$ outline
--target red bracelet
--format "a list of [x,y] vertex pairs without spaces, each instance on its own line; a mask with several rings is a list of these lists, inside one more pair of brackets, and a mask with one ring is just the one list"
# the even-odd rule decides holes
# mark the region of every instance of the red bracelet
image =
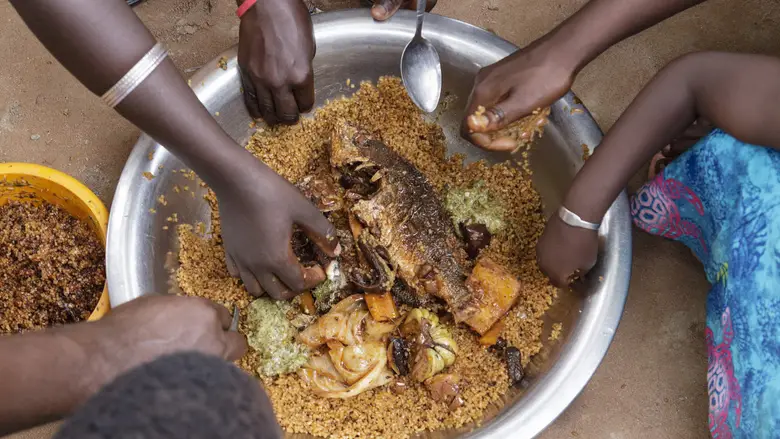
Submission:
[[236,12],[236,15],[240,18],[255,4],[257,0],[244,0],[244,1],[238,8]]

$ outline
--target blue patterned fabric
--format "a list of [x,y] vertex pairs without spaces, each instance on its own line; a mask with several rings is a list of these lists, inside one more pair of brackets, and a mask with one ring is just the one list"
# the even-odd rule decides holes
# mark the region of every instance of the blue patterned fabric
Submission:
[[630,202],[634,224],[647,232],[679,241],[690,247],[702,262],[712,287],[707,298],[707,318],[709,425],[712,436],[717,439],[739,438],[780,439],[780,151],[743,143],[720,130],[716,130],[671,163],[654,179],[644,185]]

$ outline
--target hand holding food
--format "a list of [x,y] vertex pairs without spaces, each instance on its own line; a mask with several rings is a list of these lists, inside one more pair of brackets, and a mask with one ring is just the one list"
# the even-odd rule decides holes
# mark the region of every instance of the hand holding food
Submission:
[[313,205],[294,187],[262,163],[252,160],[236,171],[236,176],[233,183],[213,188],[218,197],[222,232],[225,247],[228,269],[233,277],[240,277],[249,293],[258,297],[264,292],[274,299],[290,299],[304,290],[312,288],[326,279],[322,266],[314,264],[304,267],[297,258],[291,243],[294,225],[298,225],[313,243],[328,256],[335,256],[338,252],[338,241],[333,227],[317,208]]
[[488,150],[511,151],[533,140],[538,130],[546,124],[549,113],[548,107],[567,92],[570,88],[574,78],[574,70],[566,63],[556,57],[556,52],[541,42],[521,50],[494,64],[481,69],[476,78],[462,126],[462,134],[475,145]]
[[228,331],[232,318],[227,309],[206,299],[168,295],[143,296],[114,309],[103,319],[80,327],[81,331],[76,333],[78,338],[88,335],[97,349],[97,358],[93,363],[97,369],[94,376],[98,381],[107,382],[123,372],[164,355],[186,351],[194,351],[234,361],[246,353],[247,346],[245,337],[237,332]]
[[256,119],[262,118],[265,122],[272,125],[277,123],[292,124],[297,122],[300,113],[308,112],[314,104],[314,90],[312,62],[316,49],[313,37],[312,22],[307,8],[301,0],[279,0],[277,1],[259,1],[242,16],[239,32],[238,61],[241,74],[245,103],[251,116]]

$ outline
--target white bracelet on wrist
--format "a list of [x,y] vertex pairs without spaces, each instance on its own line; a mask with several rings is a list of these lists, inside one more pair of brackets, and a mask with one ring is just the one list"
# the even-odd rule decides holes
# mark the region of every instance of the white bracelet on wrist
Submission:
[[580,216],[566,208],[563,204],[558,210],[558,215],[561,220],[568,225],[573,227],[596,231],[599,231],[600,224],[588,222],[583,220]]
[[157,43],[112,87],[108,91],[103,94],[101,98],[105,104],[112,108],[118,105],[154,71],[159,64],[167,57],[168,53],[161,43]]

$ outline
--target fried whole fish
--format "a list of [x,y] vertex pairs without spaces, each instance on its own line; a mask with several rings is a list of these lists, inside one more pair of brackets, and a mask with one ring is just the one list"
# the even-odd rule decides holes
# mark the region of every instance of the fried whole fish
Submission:
[[461,261],[465,261],[465,255],[449,218],[432,186],[418,169],[384,144],[367,133],[346,122],[342,122],[335,128],[330,147],[330,162],[338,177],[340,185],[346,190],[344,197],[347,210],[358,222],[349,224],[366,261],[374,268],[373,278],[355,282],[359,288],[369,292],[390,291],[399,277],[422,305],[432,305],[434,296],[444,300],[457,322],[466,321],[478,311],[478,303],[464,284],[466,274]]

